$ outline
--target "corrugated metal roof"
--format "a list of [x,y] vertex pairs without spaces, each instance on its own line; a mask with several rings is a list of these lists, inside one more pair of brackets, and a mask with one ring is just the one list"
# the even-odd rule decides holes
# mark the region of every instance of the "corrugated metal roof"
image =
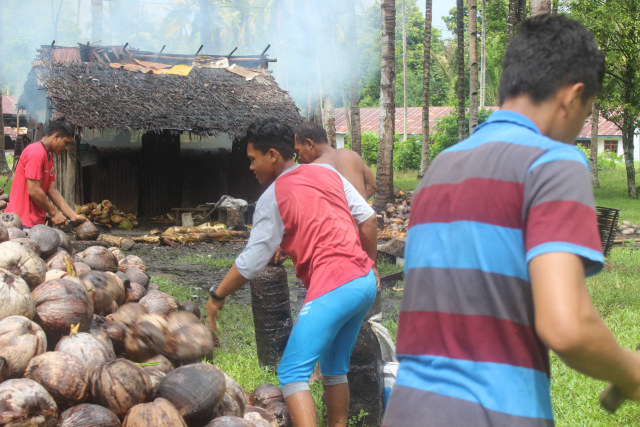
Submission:
[[12,95],[2,95],[2,110],[4,115],[15,115],[17,114],[16,105],[17,101],[17,97]]
[[[380,113],[380,108],[360,108],[361,120],[361,127],[362,131],[370,131],[379,133]],[[408,107],[407,134],[422,134],[422,107]],[[621,136],[622,134],[616,125],[600,116],[598,132],[600,136]],[[429,115],[430,129],[436,125],[436,119],[448,115],[457,108],[455,107],[429,107]],[[341,134],[346,134],[348,130],[345,113],[343,108],[337,108],[335,113],[336,121],[336,133]],[[395,128],[397,133],[404,133],[404,108],[396,108],[395,113]],[[590,138],[591,134],[591,120],[588,120],[577,138]],[[499,107],[492,106],[484,108],[495,110]]]

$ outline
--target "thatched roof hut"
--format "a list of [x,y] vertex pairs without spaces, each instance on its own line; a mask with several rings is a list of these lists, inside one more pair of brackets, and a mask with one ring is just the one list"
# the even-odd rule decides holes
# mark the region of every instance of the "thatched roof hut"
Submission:
[[[71,205],[109,199],[123,210],[148,217],[168,212],[173,208],[186,208],[218,200],[222,193],[254,202],[260,194],[261,188],[248,168],[243,138],[250,123],[260,118],[275,117],[293,126],[303,120],[291,96],[279,87],[271,74],[263,68],[244,68],[225,57],[189,57],[182,55],[155,56],[152,63],[148,53],[129,50],[124,47],[102,48],[82,45],[78,48],[43,47],[40,58],[35,61],[20,102],[32,111],[44,111],[52,118],[64,118],[82,130],[82,140],[57,161],[57,186]],[[249,60],[266,66],[271,60],[265,59],[264,54]],[[220,149],[220,140],[228,141],[224,149]]]

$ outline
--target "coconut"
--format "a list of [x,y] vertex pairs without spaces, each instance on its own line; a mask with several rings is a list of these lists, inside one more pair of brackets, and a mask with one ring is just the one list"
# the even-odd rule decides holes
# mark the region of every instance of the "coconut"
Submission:
[[152,398],[157,397],[157,393],[159,385],[166,375],[166,373],[161,371],[157,369],[145,369],[150,379],[152,387],[152,394],[151,392]]
[[222,401],[214,408],[213,417],[218,417],[227,415],[231,415],[241,417],[244,415],[244,410],[247,405],[247,401],[244,392],[238,383],[224,372],[223,372],[225,379],[225,392]]
[[98,339],[108,350],[114,351],[112,340],[106,332],[105,327],[106,318],[94,314],[93,318],[88,331],[86,332]]
[[209,419],[215,406],[222,400],[225,389],[225,380],[222,371],[213,365],[202,363],[198,363],[180,367],[168,373],[162,381],[158,389],[158,395],[170,401],[189,425],[206,423]]
[[125,274],[130,281],[133,282],[138,283],[142,285],[147,289],[149,282],[149,277],[144,271],[139,268],[135,267],[131,267],[126,270]]
[[192,301],[182,301],[178,304],[182,307],[182,310],[189,312],[193,314],[198,318],[202,317],[201,316],[201,313],[197,303],[196,303]]
[[46,351],[47,345],[47,339],[43,330],[39,325],[23,316],[10,316],[0,320],[0,356],[4,358],[8,364],[11,377],[18,377],[22,375],[28,363],[31,358]]
[[207,423],[204,427],[255,427],[257,425],[239,416],[219,416]]
[[145,307],[138,303],[126,303],[119,307],[117,311],[105,317],[108,318],[106,319],[124,323],[127,326],[131,326],[135,323],[137,318],[142,315],[148,313],[148,311]]
[[126,289],[125,300],[128,302],[138,302],[146,293],[146,289],[141,284],[135,283],[130,283]]
[[288,410],[285,402],[272,402],[265,406],[266,411],[275,417],[277,421],[279,426],[291,426],[292,424],[291,417]]
[[59,248],[54,251],[54,253],[47,258],[46,263],[48,270],[55,269],[66,271],[69,273],[75,273],[74,264],[74,258],[64,249]]
[[19,216],[14,213],[3,213],[0,216],[1,221],[2,221],[7,228],[13,228],[11,227],[22,229],[23,225],[21,220]]
[[253,423],[254,426],[259,427],[278,427],[278,423],[275,417],[263,408],[252,406],[247,406],[245,409],[244,419]]
[[141,364],[145,370],[157,370],[162,372],[166,374],[171,371],[175,368],[171,361],[162,355],[156,355],[152,357],[145,360]]
[[264,408],[267,405],[272,402],[278,402],[276,401],[284,402],[284,397],[282,391],[279,387],[269,383],[265,383],[258,385],[254,391],[253,395],[255,399],[256,405]]
[[135,255],[128,255],[118,263],[118,270],[125,272],[130,268],[138,268],[146,272],[146,267],[142,259]]
[[59,248],[64,249],[66,252],[71,253],[73,252],[72,243],[70,238],[68,234],[58,228],[54,228],[54,229],[58,234],[60,238],[60,243]]
[[94,404],[82,403],[65,410],[60,416],[58,427],[75,427],[79,426],[102,427],[120,427],[121,425],[120,420],[117,415],[110,410],[102,406]]
[[0,268],[4,268],[17,275],[23,278],[28,285],[32,289],[41,284],[44,280],[47,268],[45,262],[32,250],[15,241],[7,241],[0,244]]
[[57,425],[58,413],[58,409],[54,400],[42,385],[30,379],[21,378],[19,379],[11,379],[0,384],[0,425],[5,426],[30,426],[53,427]]
[[62,352],[75,356],[83,362],[91,370],[98,366],[115,359],[115,354],[113,348],[106,345],[100,340],[94,336],[86,332],[81,332],[62,337],[55,347],[55,351]]
[[75,260],[74,265],[76,271],[76,275],[79,276],[92,270],[90,266],[83,262]]
[[178,310],[178,305],[175,298],[162,291],[148,291],[145,296],[140,299],[139,304],[146,308],[148,312],[160,312],[166,315],[174,311]]
[[168,322],[166,332],[166,338],[165,355],[171,359],[180,363],[188,363],[201,360],[203,357],[210,354],[214,346],[213,337],[210,330],[192,313],[185,311],[177,311],[172,313],[168,317]]
[[[126,287],[124,282],[119,275],[109,271],[105,272],[106,276],[110,283],[111,283],[117,287],[118,291],[115,302],[116,302],[118,306],[125,303],[126,295]],[[115,312],[118,307],[117,307],[112,311]]]
[[9,240],[11,237],[7,228],[4,223],[0,223],[0,242],[3,242]]
[[73,281],[84,286],[79,278],[68,272],[60,269],[48,269],[45,276],[45,281],[48,281],[56,279],[64,279],[68,280]]
[[59,407],[68,407],[81,402],[85,400],[88,396],[89,374],[89,370],[85,363],[77,357],[64,352],[56,351],[49,351],[36,356],[31,359],[25,370],[24,377],[38,382],[46,389],[53,398]]
[[33,319],[35,312],[35,304],[31,296],[29,287],[25,281],[20,277],[4,269],[0,268],[0,320],[13,315],[18,315]]
[[124,323],[107,319],[104,326],[105,331],[111,340],[113,345],[114,350],[116,354],[120,354],[124,352],[124,342],[128,329],[128,328]]
[[93,303],[90,296],[82,285],[66,279],[57,279],[45,282],[34,289],[31,293],[36,305],[36,321],[49,333],[55,336],[69,333],[71,325],[77,325],[77,331],[85,331],[90,325],[93,315]]
[[125,351],[129,359],[138,362],[142,361],[162,352],[165,346],[165,338],[164,333],[167,326],[167,320],[161,313],[148,313],[139,317],[135,324],[131,326],[127,332],[124,343]]
[[118,270],[118,263],[115,257],[107,248],[100,246],[90,246],[76,256],[80,258],[80,261],[85,263],[95,270],[106,271],[110,271],[114,272]]
[[109,279],[104,271],[92,270],[91,272],[85,273],[79,277],[90,296],[93,302],[94,313],[100,315],[105,315],[110,308],[113,302],[119,297],[120,291],[117,283]]
[[36,253],[38,257],[41,257],[41,254],[40,249],[37,243],[31,239],[27,237],[17,237],[19,238],[12,239],[12,241],[20,244],[30,249],[35,253]]
[[108,249],[116,258],[118,262],[119,262],[125,258],[125,255],[120,248],[116,247],[109,247]]
[[39,245],[41,252],[42,258],[46,259],[56,251],[60,244],[60,236],[53,228],[42,224],[35,224],[29,231],[29,237]]
[[147,292],[154,290],[156,291],[160,291],[160,289],[158,285],[150,282],[148,287],[147,288]]
[[7,228],[9,239],[14,240],[14,239],[23,238],[27,238],[26,233],[21,229],[14,227],[9,227],[11,228]]
[[84,221],[73,229],[79,241],[80,239],[85,241],[90,240],[96,240],[101,232],[97,228],[92,222],[88,221]]
[[173,405],[167,400],[162,398],[158,398],[150,403],[143,403],[136,405],[130,409],[126,416],[122,425],[124,427],[149,427],[147,426],[162,427],[187,426],[184,420]]
[[92,374],[90,383],[91,395],[94,402],[102,405],[110,409],[120,417],[124,416],[130,408],[149,399],[151,394],[151,383],[147,374],[141,367],[126,359],[119,358],[108,362],[96,368]]

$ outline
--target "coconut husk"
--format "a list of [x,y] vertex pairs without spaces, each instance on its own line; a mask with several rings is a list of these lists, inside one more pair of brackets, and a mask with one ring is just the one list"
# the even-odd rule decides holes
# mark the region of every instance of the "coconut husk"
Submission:
[[0,425],[5,426],[27,426],[56,427],[58,418],[58,409],[54,400],[42,385],[30,379],[22,378],[17,379],[11,379],[0,384],[0,404],[2,409],[0,412]]
[[167,315],[172,312],[178,310],[178,305],[175,298],[161,291],[153,291],[148,291],[144,297],[140,299],[139,304],[146,308],[148,312],[159,312]]
[[239,416],[219,416],[208,422],[204,427],[255,427],[257,425]]
[[257,406],[264,408],[270,403],[275,402],[284,402],[284,397],[282,391],[279,387],[269,383],[264,383],[257,386],[253,394]]
[[122,354],[124,351],[124,342],[128,328],[124,323],[107,319],[104,326],[105,331],[112,341],[114,350],[116,354]]
[[83,402],[88,396],[88,388],[90,371],[83,361],[76,357],[67,353],[58,351],[50,351],[38,355],[31,359],[25,370],[24,377],[36,381],[44,387],[55,401],[59,407],[65,408]]
[[56,230],[46,225],[40,224],[35,224],[29,231],[29,237],[39,245],[41,252],[42,259],[46,259],[56,251],[60,245],[60,237]]
[[35,303],[30,293],[29,285],[20,277],[11,273],[7,270],[0,268],[0,320],[10,316],[17,315],[23,316],[29,319],[33,319],[35,312]]
[[146,272],[146,267],[143,260],[139,257],[135,255],[128,255],[118,263],[118,270],[125,272],[130,268],[138,268]]
[[278,423],[276,418],[271,414],[263,408],[252,406],[247,406],[245,409],[244,419],[254,423],[254,425],[262,427],[265,426],[278,427]]
[[[26,238],[27,236],[25,232],[21,229],[14,227],[9,227],[11,228],[7,228],[8,235],[10,240],[14,240],[20,238]],[[2,227],[1,225],[0,228]]]
[[158,313],[150,313],[141,316],[128,330],[124,341],[125,351],[129,359],[134,361],[141,362],[162,352],[165,346],[165,338],[164,333],[167,326],[167,321],[165,317]]
[[57,269],[66,271],[71,274],[75,275],[74,259],[65,249],[59,248],[46,260],[47,270]]
[[9,366],[7,361],[4,357],[0,356],[0,383],[1,383],[9,379],[11,374]]
[[0,320],[0,357],[4,358],[8,364],[11,377],[21,377],[28,363],[31,358],[46,351],[47,345],[47,339],[44,331],[39,325],[23,316],[10,316]]
[[140,284],[146,289],[149,283],[149,277],[144,271],[136,267],[132,267],[127,269],[124,273],[129,280],[136,283]]
[[85,331],[90,325],[93,315],[93,302],[90,295],[82,285],[66,279],[56,279],[42,283],[31,292],[36,305],[36,312],[35,319],[43,328],[46,332],[55,336],[69,333],[71,325],[75,325],[77,331]]
[[162,398],[158,398],[150,403],[144,403],[136,405],[130,409],[125,418],[123,423],[123,427],[146,427],[150,426],[159,427],[186,427],[187,425],[174,406],[167,400]]
[[62,337],[58,342],[55,348],[55,351],[63,352],[74,356],[81,360],[91,372],[96,367],[115,359],[115,354],[113,348],[106,345],[99,339],[87,332],[81,332],[71,335]]
[[[117,306],[119,306],[125,303],[126,292],[126,288],[125,283],[121,276],[113,272],[107,271],[105,273],[108,280],[112,284],[117,287],[118,291],[115,302],[117,303]],[[111,312],[115,312],[119,307],[115,307],[115,309]]]
[[83,262],[76,261],[75,263],[74,261],[74,267],[76,271],[76,275],[79,276],[92,270],[90,266]]
[[244,414],[244,410],[247,405],[247,403],[244,391],[237,382],[225,373],[223,372],[225,379],[225,392],[222,401],[216,407],[213,413],[213,417],[232,416],[242,417]]
[[291,418],[285,402],[272,402],[266,405],[265,410],[271,414],[275,417],[280,427],[284,427],[293,426]]
[[91,246],[77,255],[80,259],[80,261],[85,263],[95,270],[116,272],[118,269],[118,262],[114,255],[105,247],[95,245],[97,246]]
[[105,315],[109,309],[110,311],[112,303],[119,297],[120,291],[118,284],[108,278],[105,272],[96,270],[92,270],[91,272],[85,273],[79,277],[92,299],[94,308],[94,313],[100,315]]
[[7,241],[0,244],[0,267],[5,269],[23,278],[28,285],[32,289],[41,284],[44,280],[47,268],[45,263],[34,251],[23,245],[15,241]]
[[7,228],[9,228],[13,227],[21,229],[23,228],[23,224],[20,218],[17,214],[13,213],[3,213],[0,215],[0,219],[4,224]]
[[138,302],[146,293],[145,287],[140,284],[133,282],[135,283],[129,283],[129,287],[126,290],[126,302]]
[[11,238],[8,230],[4,223],[0,223],[0,242],[8,241]]
[[121,322],[128,327],[134,325],[138,317],[148,313],[148,310],[142,305],[138,303],[126,303],[119,307],[117,311],[105,317],[109,320]]
[[37,243],[31,239],[27,237],[17,237],[17,238],[10,240],[13,242],[18,243],[30,249],[35,253],[36,253],[38,257],[41,257],[41,254],[40,249]]
[[179,305],[180,305],[182,310],[189,312],[193,314],[198,318],[199,318],[201,317],[201,313],[198,304],[193,301],[181,301]]
[[60,243],[59,248],[63,249],[67,252],[71,254],[73,250],[71,240],[68,234],[67,234],[62,230],[58,228],[54,228],[54,229],[59,235],[60,239]]
[[210,330],[194,314],[184,311],[177,311],[170,314],[168,318],[166,333],[166,344],[164,348],[164,353],[168,358],[181,364],[196,362],[200,360],[204,357],[211,354],[214,347],[214,341]]
[[90,221],[84,221],[78,225],[74,228],[74,232],[78,240],[82,240],[87,241],[97,240],[100,232],[96,226]]
[[76,427],[80,426],[95,427],[120,427],[121,425],[120,420],[116,414],[110,410],[102,406],[94,404],[83,403],[72,407],[64,411],[60,416],[59,427]]

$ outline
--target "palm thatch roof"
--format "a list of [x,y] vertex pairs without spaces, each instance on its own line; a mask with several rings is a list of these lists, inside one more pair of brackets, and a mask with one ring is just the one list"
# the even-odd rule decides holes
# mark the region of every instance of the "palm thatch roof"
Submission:
[[63,117],[75,125],[90,128],[132,129],[146,131],[175,130],[189,132],[199,135],[215,135],[223,131],[239,139],[244,135],[249,124],[258,118],[275,117],[293,126],[302,120],[294,101],[287,92],[279,88],[273,76],[263,70],[256,70],[257,76],[249,80],[224,68],[193,68],[187,76],[133,72],[100,63],[65,63],[43,60],[34,62],[33,73],[38,87],[44,89],[54,108],[54,118]]

